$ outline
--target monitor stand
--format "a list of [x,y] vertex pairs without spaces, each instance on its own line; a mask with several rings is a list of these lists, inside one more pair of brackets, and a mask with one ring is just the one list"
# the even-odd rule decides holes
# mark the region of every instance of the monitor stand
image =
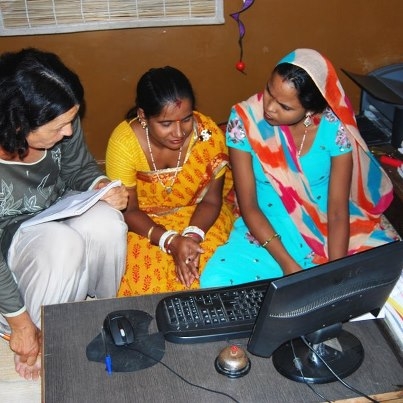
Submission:
[[[272,357],[274,366],[279,373],[292,380],[299,382],[319,384],[333,382],[337,379],[329,370],[318,357],[319,354],[326,362],[331,369],[341,378],[348,376],[358,369],[364,358],[364,351],[361,343],[357,337],[346,331],[342,330],[335,340],[334,339],[317,344],[310,344],[316,353],[312,352],[301,338],[295,339],[284,344],[273,353]],[[296,356],[300,361],[300,371],[294,364]]]

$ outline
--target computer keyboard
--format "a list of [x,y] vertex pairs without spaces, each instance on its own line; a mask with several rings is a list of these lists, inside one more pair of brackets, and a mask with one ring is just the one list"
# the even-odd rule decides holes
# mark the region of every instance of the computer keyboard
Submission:
[[166,340],[175,343],[195,343],[249,337],[251,333],[269,283],[268,279],[230,287],[198,290],[178,293],[165,297],[158,303],[156,311],[156,320],[159,331],[163,333]]

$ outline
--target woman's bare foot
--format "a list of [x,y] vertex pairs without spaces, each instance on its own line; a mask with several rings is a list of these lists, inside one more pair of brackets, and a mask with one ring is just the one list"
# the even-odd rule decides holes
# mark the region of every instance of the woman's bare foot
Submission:
[[41,356],[40,353],[37,357],[36,362],[32,365],[28,365],[27,363],[23,363],[20,361],[20,357],[16,353],[14,356],[15,368],[17,373],[22,377],[23,377],[28,380],[38,380],[41,374]]

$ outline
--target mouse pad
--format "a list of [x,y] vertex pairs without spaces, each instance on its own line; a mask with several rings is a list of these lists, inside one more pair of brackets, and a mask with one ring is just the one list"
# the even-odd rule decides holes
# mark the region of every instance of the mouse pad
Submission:
[[123,346],[116,346],[113,341],[111,335],[105,331],[105,345],[101,332],[89,343],[86,349],[87,360],[92,361],[105,363],[105,346],[111,358],[113,372],[131,372],[151,367],[160,361],[164,355],[165,351],[165,340],[162,333],[149,334],[148,329],[153,318],[147,312],[136,310],[122,310],[118,312],[127,317],[133,326],[135,333],[135,338],[133,343]]

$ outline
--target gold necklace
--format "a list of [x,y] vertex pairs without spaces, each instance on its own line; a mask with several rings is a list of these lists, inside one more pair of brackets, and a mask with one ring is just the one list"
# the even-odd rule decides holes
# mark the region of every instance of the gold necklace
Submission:
[[149,133],[148,128],[146,125],[145,130],[145,131],[148,148],[150,155],[152,163],[153,169],[155,172],[157,176],[158,181],[167,193],[170,194],[172,191],[173,186],[176,180],[178,174],[181,157],[183,145],[180,148],[176,167],[174,176],[171,181],[170,185],[166,186],[161,179],[158,172],[152,152],[151,145],[149,137]]
[[304,133],[299,148],[297,152],[297,155],[299,158],[303,149],[306,137],[308,132],[308,128],[312,125],[313,122],[314,128],[319,124],[320,118],[321,115],[317,116],[316,116],[316,112],[315,114],[311,114],[307,115],[303,123],[305,127]]
[[297,153],[298,157],[300,157],[304,144],[306,138],[308,127],[306,127],[304,131],[303,137]]

